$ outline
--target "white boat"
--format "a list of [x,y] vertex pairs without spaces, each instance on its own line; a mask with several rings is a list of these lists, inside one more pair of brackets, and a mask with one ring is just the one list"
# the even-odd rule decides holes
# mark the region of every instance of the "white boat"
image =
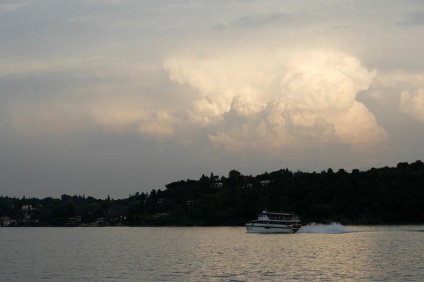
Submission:
[[281,212],[274,212],[263,210],[258,216],[258,220],[253,220],[246,224],[246,228],[248,233],[294,233],[298,231],[301,227],[301,222],[299,217],[293,213]]

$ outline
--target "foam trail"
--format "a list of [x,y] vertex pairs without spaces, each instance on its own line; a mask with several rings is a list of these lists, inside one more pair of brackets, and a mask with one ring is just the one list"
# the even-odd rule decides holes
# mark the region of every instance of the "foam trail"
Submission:
[[302,226],[297,233],[306,233],[327,234],[331,234],[348,233],[353,232],[353,231],[336,222],[334,222],[330,224],[322,224],[312,223],[305,226]]

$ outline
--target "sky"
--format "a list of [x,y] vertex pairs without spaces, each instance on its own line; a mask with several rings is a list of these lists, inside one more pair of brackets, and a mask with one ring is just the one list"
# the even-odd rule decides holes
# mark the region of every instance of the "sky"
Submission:
[[44,0],[0,0],[0,196],[59,197],[63,194],[121,198],[140,192],[162,189],[170,182],[189,179],[199,179],[203,174],[225,176],[234,169],[245,175],[255,175],[287,168],[293,171],[320,172],[327,169],[364,170],[424,159],[424,1],[352,0],[216,0],[212,1],[164,0],[80,0],[66,1]]

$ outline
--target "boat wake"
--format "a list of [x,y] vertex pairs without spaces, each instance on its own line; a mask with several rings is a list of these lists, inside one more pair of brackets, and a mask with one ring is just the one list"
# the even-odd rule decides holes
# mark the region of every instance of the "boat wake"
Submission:
[[303,226],[299,229],[297,233],[306,233],[325,234],[335,234],[346,233],[355,232],[351,230],[338,223],[334,222],[330,224],[322,224],[312,223],[305,226]]

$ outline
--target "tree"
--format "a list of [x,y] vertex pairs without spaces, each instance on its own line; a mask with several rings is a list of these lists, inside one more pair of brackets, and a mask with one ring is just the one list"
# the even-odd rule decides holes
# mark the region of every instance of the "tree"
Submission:
[[242,175],[241,174],[241,173],[236,170],[231,170],[229,173],[228,182],[229,180],[229,185],[230,187],[234,187],[241,186],[239,184]]

